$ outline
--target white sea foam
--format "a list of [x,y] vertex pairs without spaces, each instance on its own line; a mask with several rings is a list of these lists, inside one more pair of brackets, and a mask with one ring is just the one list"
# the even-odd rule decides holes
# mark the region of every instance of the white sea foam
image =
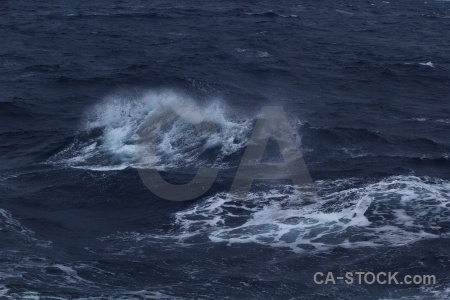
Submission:
[[354,15],[354,13],[352,12],[347,11],[338,9],[336,9],[336,12],[338,12],[342,14],[350,15]]
[[[205,163],[218,167],[223,166],[225,157],[234,153],[244,146],[253,121],[251,117],[238,117],[222,102],[216,99],[212,99],[205,105],[201,105],[193,99],[181,93],[167,91],[151,91],[141,97],[132,99],[119,96],[111,96],[87,111],[81,130],[74,143],[49,160],[54,163],[67,165],[71,167],[105,171],[123,169],[129,167],[149,166],[161,169],[194,165]],[[209,151],[214,152],[214,159],[204,153]]]
[[[0,279],[9,278],[9,281],[16,281],[20,282],[26,279],[28,290],[13,288],[9,288],[4,285],[0,284],[0,299],[57,299],[61,300],[72,299],[84,300],[115,299],[182,299],[165,293],[166,289],[170,291],[170,287],[155,287],[150,290],[145,289],[139,290],[131,290],[110,284],[112,278],[117,277],[115,273],[101,269],[99,264],[95,263],[84,263],[80,262],[72,263],[50,263],[48,259],[32,255],[32,257],[20,256],[13,260],[6,259],[3,268],[8,273],[4,274],[0,270]],[[42,294],[36,291],[37,287],[41,287],[45,286],[47,291],[58,291],[59,296],[49,296],[48,293]],[[75,298],[63,296],[68,291],[75,294],[82,294],[87,296]],[[99,285],[99,281],[104,283]],[[14,251],[16,255],[18,251]],[[76,291],[80,293],[73,293]]]
[[425,66],[429,67],[434,68],[434,64],[430,61],[426,62],[415,63],[407,62],[409,63],[404,63],[404,65],[408,65],[419,64],[417,65]]
[[353,248],[358,247],[399,246],[426,239],[450,236],[450,182],[444,180],[411,176],[392,176],[377,182],[354,187],[357,180],[317,181],[321,196],[317,202],[307,205],[299,202],[292,186],[287,186],[251,193],[245,201],[227,201],[227,193],[219,193],[193,204],[190,208],[174,214],[174,223],[178,229],[168,234],[124,233],[115,238],[133,240],[140,243],[147,241],[152,243],[172,239],[181,246],[204,241],[232,244],[243,243],[254,243],[277,247],[287,247],[299,252],[310,251],[322,251],[338,247]]
[[423,117],[420,117],[416,118],[412,119],[412,120],[420,122],[424,122],[428,120],[427,118]]
[[243,53],[245,56],[250,57],[262,58],[269,57],[270,55],[269,53],[265,51],[261,51],[249,49],[237,48],[235,50],[239,53]]
[[165,293],[157,291],[141,290],[133,291],[135,290],[125,291],[113,291],[109,292],[101,291],[93,292],[96,286],[89,288],[90,294],[97,294],[100,296],[73,297],[48,296],[47,294],[42,295],[41,293],[32,291],[16,292],[11,292],[7,289],[0,285],[0,294],[3,298],[1,299],[11,299],[46,300],[101,300],[105,299],[118,300],[155,299],[168,299],[181,300],[186,298],[179,297]]
[[419,63],[421,65],[430,67],[434,68],[434,64],[430,61],[429,62]]
[[9,234],[12,238],[17,239],[17,238],[27,243],[33,242],[36,246],[48,247],[52,244],[50,243],[52,242],[39,240],[34,237],[34,232],[21,224],[18,220],[14,218],[10,212],[4,209],[0,209],[0,230],[3,234],[3,238],[7,238]]
[[418,117],[414,118],[409,118],[404,120],[419,122],[434,122],[439,123],[450,124],[450,119],[433,119],[422,117]]
[[6,296],[9,290],[5,285],[0,285],[0,296],[2,297]]
[[32,231],[22,226],[19,221],[18,221],[12,217],[11,213],[3,209],[0,209],[0,228],[1,230],[10,229],[25,235],[32,235],[33,233]]
[[419,295],[412,296],[410,295],[401,297],[391,298],[380,298],[380,300],[416,300],[441,299],[450,299],[450,289],[447,285],[441,284],[436,284],[434,285],[424,285],[420,286],[421,294]]

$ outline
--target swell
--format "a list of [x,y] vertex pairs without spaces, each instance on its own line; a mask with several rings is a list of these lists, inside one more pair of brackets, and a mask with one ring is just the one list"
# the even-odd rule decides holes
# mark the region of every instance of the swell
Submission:
[[450,145],[441,143],[422,136],[408,137],[377,132],[362,128],[338,127],[313,127],[307,123],[300,130],[304,142],[305,154],[314,157],[314,161],[324,161],[328,159],[349,158],[376,157],[395,157],[409,159],[447,159],[450,154]]

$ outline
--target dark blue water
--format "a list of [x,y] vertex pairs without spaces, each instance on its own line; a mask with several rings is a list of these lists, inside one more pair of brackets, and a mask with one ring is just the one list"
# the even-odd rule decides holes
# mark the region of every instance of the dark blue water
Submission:
[[[450,2],[442,1],[136,1],[16,1],[0,2],[0,276],[0,298],[7,299],[444,299],[450,296],[450,209],[450,72]],[[298,201],[290,184],[256,182],[245,201],[227,201],[227,193],[261,108],[268,105],[280,105],[285,109],[318,194],[318,202],[307,206]],[[176,203],[158,198],[141,181],[137,169],[142,162],[159,169],[167,180],[187,182],[201,165],[220,170],[214,186],[197,200]],[[336,276],[359,271],[436,275],[436,285],[346,285],[314,285],[313,276],[315,272],[334,272]],[[172,117],[183,103],[183,114],[219,128],[217,132],[200,134],[188,124]],[[146,125],[152,137],[151,156],[139,153],[139,132]],[[157,116],[168,119],[165,127],[158,127]]]

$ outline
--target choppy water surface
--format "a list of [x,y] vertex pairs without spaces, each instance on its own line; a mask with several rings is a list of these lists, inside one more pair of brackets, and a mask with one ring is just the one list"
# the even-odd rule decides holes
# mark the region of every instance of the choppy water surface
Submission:
[[[0,5],[0,91],[0,298],[11,299],[441,299],[449,297],[450,167],[449,37],[450,3],[446,1],[262,1],[258,2],[218,1],[77,1],[6,1]],[[262,106],[283,105],[318,193],[316,203],[300,202],[291,183],[256,181],[245,201],[226,197]],[[156,167],[167,180],[188,181],[202,165],[218,170],[218,177],[210,190],[194,201],[172,202],[158,198],[143,185],[136,168]],[[404,274],[434,274],[438,280],[436,285],[317,285],[312,281],[315,271],[337,273],[364,271],[389,271]],[[264,159],[277,161],[277,147],[270,143]]]

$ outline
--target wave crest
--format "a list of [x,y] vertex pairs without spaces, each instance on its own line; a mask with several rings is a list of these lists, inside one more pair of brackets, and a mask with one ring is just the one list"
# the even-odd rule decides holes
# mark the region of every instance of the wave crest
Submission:
[[205,104],[201,104],[192,98],[180,93],[167,91],[151,91],[140,97],[134,98],[115,96],[109,97],[89,110],[86,114],[81,130],[71,145],[50,160],[55,163],[67,165],[71,167],[95,170],[115,170],[130,167],[150,167],[161,169],[205,165],[220,167],[227,165],[226,158],[243,148],[249,133],[254,118],[240,117],[220,101],[213,99]]

